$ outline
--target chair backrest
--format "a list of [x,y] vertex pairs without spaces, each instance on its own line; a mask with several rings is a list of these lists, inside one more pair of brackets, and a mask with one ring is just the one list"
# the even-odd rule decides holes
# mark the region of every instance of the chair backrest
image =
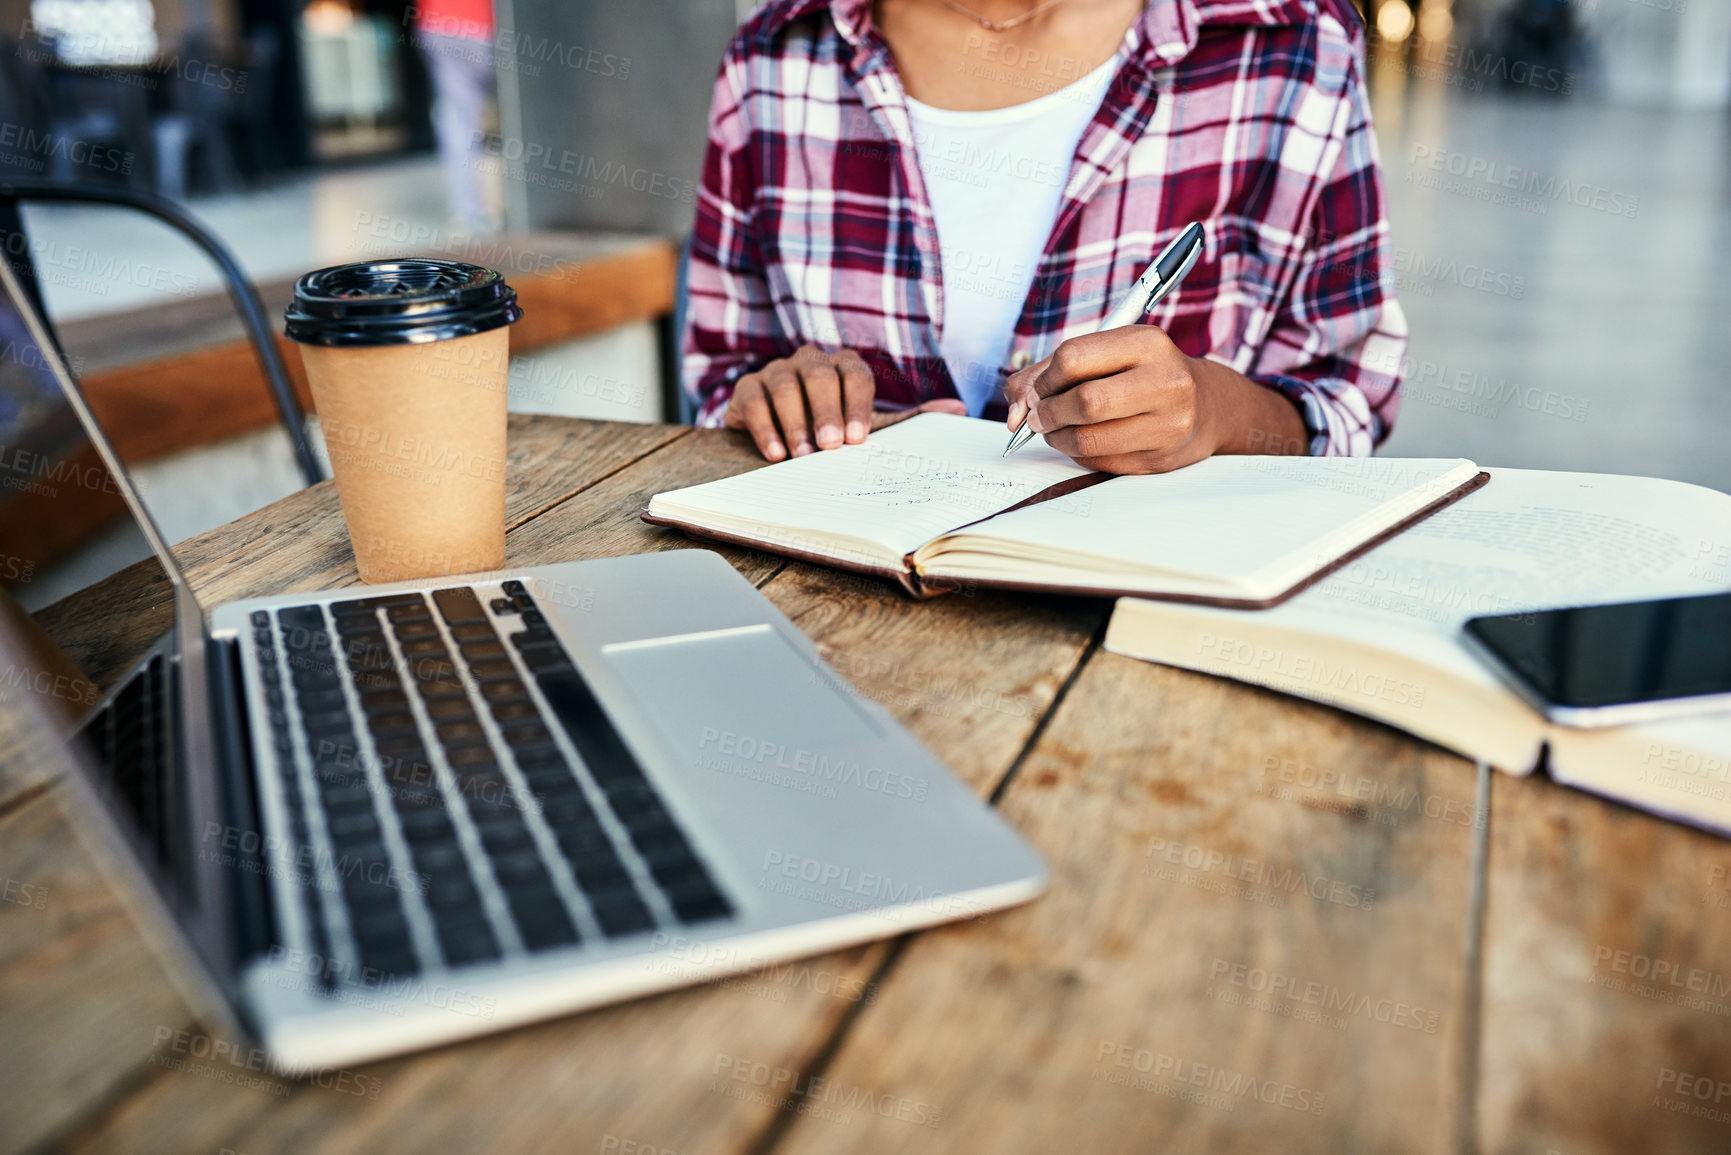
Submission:
[[0,37],[0,121],[11,128],[14,142],[0,152],[0,174],[21,177],[39,176],[44,170],[44,146],[48,121],[47,84],[42,64],[51,58],[51,49],[36,37]]
[[27,234],[24,229],[21,208],[18,199],[0,195],[0,251],[11,271],[57,344],[59,340],[47,313]]
[[[6,255],[9,263],[15,261],[11,248],[21,249],[23,262],[29,261],[29,247],[18,210],[19,202],[31,200],[93,204],[130,209],[150,216],[174,229],[205,252],[221,272],[256,355],[300,468],[309,486],[323,479],[324,473],[308,437],[304,413],[295,394],[257,290],[225,245],[180,207],[164,199],[111,186],[65,185],[39,181],[0,181],[0,209],[10,206],[14,224],[6,225],[0,217],[0,226],[10,229]],[[41,314],[46,318],[32,265],[27,283]]]
[[680,250],[677,272],[673,327],[668,360],[673,392],[678,402],[678,419],[681,424],[694,424],[697,416],[698,402],[684,386],[682,354],[689,299],[688,275],[690,256],[690,240],[688,236]]

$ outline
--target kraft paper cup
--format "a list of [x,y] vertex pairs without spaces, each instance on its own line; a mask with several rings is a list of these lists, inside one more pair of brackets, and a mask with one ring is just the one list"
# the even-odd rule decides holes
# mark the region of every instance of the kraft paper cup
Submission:
[[404,259],[363,262],[310,273],[299,280],[286,331],[300,346],[361,579],[377,583],[496,569],[504,565],[506,412],[510,324],[522,316],[513,292],[496,271],[458,262]]

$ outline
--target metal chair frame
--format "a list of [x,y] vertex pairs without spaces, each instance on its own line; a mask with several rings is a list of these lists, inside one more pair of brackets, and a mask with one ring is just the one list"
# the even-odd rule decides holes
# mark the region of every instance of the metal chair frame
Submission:
[[[298,401],[257,289],[224,244],[198,221],[175,203],[151,194],[116,187],[20,180],[0,180],[0,205],[14,206],[25,201],[91,204],[130,209],[157,218],[197,245],[220,270],[265,376],[283,427],[288,436],[300,469],[309,486],[325,478],[306,431],[306,416]],[[37,285],[34,268],[27,251],[20,254],[7,254],[21,280],[33,288]]]

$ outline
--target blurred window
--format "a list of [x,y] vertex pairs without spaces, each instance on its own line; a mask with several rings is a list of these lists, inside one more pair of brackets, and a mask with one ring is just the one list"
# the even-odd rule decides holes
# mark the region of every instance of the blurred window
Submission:
[[147,0],[31,0],[31,21],[38,35],[53,41],[57,58],[70,65],[135,65],[149,62],[157,56],[159,48],[152,4]]

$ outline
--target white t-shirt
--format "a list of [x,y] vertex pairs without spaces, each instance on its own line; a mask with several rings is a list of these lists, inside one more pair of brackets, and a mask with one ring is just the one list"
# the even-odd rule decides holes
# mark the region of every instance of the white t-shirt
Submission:
[[916,153],[937,224],[944,298],[939,348],[970,414],[977,416],[998,393],[1011,340],[1058,212],[1076,148],[1121,60],[1118,54],[1068,87],[1022,104],[996,110],[964,111],[937,109],[908,97]]

